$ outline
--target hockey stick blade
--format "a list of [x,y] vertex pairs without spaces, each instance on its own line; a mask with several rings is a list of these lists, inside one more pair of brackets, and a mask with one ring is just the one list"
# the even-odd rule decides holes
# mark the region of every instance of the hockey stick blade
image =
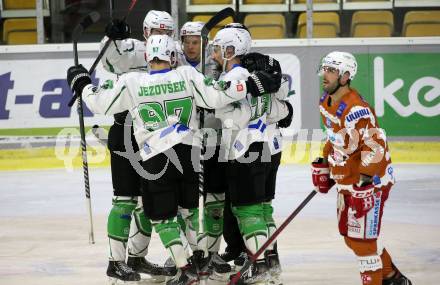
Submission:
[[95,11],[93,11],[84,17],[81,21],[74,29],[72,33],[72,40],[77,42],[81,36],[84,31],[85,30],[90,26],[95,23],[99,21],[100,17],[99,13]]
[[212,29],[218,24],[225,19],[230,16],[233,17],[235,16],[235,11],[230,7],[228,7],[220,11],[209,20],[203,27],[201,33],[202,37],[207,37],[207,36]]
[[242,284],[237,282],[242,279],[243,273],[247,271],[254,261],[256,261],[259,256],[266,250],[268,246],[274,242],[278,236],[284,229],[297,215],[309,202],[317,193],[314,189],[303,201],[277,229],[269,238],[260,248],[256,253],[249,257],[249,259],[243,266],[236,274],[231,276],[231,280],[227,285]]

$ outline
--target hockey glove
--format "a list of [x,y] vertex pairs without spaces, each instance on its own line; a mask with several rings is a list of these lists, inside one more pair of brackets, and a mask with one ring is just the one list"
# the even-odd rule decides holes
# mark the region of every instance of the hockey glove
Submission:
[[259,53],[253,52],[255,53],[249,53],[243,56],[241,60],[242,65],[250,72],[259,71],[273,72],[277,72],[281,74],[281,68],[279,62],[270,56]]
[[288,115],[284,118],[282,120],[278,121],[278,127],[282,128],[286,128],[289,127],[292,121],[293,115],[293,108],[291,104],[287,101],[284,101],[288,109]]
[[352,195],[350,198],[350,207],[355,210],[355,214],[354,214],[357,219],[364,217],[374,206],[374,184],[368,184],[363,186],[353,185],[353,190]]
[[79,66],[72,66],[68,69],[67,74],[67,81],[72,91],[80,95],[82,94],[82,91],[86,85],[91,84],[91,79],[89,74],[87,70],[81,65],[77,65]]
[[131,29],[129,25],[124,21],[116,19],[113,20],[107,25],[105,29],[105,35],[109,38],[113,40],[122,40],[130,37],[131,31]]
[[330,173],[329,166],[327,162],[323,162],[325,161],[321,157],[314,160],[311,165],[312,173],[312,181],[316,191],[322,193],[328,193],[329,190],[335,185],[335,181],[334,180],[330,178]]
[[246,82],[247,91],[254,97],[258,97],[265,94],[277,92],[279,90],[281,83],[281,73],[270,73],[263,71],[258,71],[251,74]]

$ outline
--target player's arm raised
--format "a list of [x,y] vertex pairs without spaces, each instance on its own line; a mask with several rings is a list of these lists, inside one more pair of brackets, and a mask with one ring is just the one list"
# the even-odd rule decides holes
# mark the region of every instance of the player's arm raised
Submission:
[[105,70],[115,74],[122,74],[131,70],[131,68],[136,67],[139,60],[136,56],[139,48],[143,46],[143,43],[136,39],[130,38],[131,30],[130,26],[124,21],[115,19],[107,25],[105,31],[106,36],[102,40],[100,44],[100,49],[102,49],[109,38],[112,40],[104,55],[101,59],[101,62]]
[[82,65],[70,67],[67,72],[67,80],[70,87],[76,93],[81,94],[84,101],[91,111],[96,114],[100,114],[109,115],[118,113],[130,109],[131,97],[129,96],[127,84],[125,79],[128,75],[122,75],[116,83],[111,80],[106,81],[104,84],[97,88],[91,84],[91,78],[86,69]]

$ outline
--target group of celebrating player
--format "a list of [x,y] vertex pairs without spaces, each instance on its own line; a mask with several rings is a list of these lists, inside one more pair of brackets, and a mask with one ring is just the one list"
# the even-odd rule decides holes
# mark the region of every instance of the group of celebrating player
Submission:
[[[115,281],[138,282],[143,273],[149,274],[152,280],[170,285],[196,284],[203,278],[227,282],[233,270],[228,262],[234,261],[236,270],[248,257],[256,253],[276,229],[271,201],[275,198],[276,175],[281,159],[282,141],[280,128],[290,127],[294,110],[287,100],[289,90],[278,62],[269,56],[251,52],[251,35],[244,25],[237,23],[228,24],[216,34],[206,54],[201,54],[202,39],[203,22],[187,22],[181,27],[179,43],[173,41],[174,20],[166,11],[149,11],[143,23],[145,42],[130,38],[130,27],[123,21],[113,20],[107,27],[103,44],[109,38],[113,41],[101,60],[104,68],[118,76],[116,81],[108,80],[98,87],[93,86],[87,70],[82,65],[69,68],[67,78],[70,87],[80,95],[93,113],[114,115],[114,122],[109,131],[108,147],[111,155],[111,169],[114,194],[113,205],[108,217],[109,263],[107,275]],[[383,206],[394,180],[384,133],[373,129],[379,130],[373,110],[349,85],[357,70],[356,60],[350,53],[334,52],[324,58],[320,71],[325,92],[320,101],[321,114],[329,136],[324,149],[324,157],[312,163],[313,184],[319,192],[326,193],[336,183],[339,192],[338,203],[339,228],[347,244],[358,257],[363,284],[412,284],[394,266],[388,253],[377,246]],[[242,282],[248,284],[283,284],[276,242],[267,247],[263,255],[256,260],[242,278]],[[146,258],[153,227],[170,256],[163,267],[150,263]],[[346,128],[362,133],[358,147],[347,151],[347,139],[339,131]],[[222,236],[227,245],[225,254],[219,254]],[[199,195],[203,195],[203,207],[199,207]],[[203,175],[199,181],[202,158]]]

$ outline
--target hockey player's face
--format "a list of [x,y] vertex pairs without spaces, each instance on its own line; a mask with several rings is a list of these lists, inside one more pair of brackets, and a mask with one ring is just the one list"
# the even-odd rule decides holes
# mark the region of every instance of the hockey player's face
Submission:
[[222,54],[220,46],[217,45],[213,47],[211,56],[214,61],[220,66],[222,66],[223,62]]
[[200,36],[184,36],[183,39],[183,50],[185,55],[189,60],[198,61],[200,58],[201,40]]
[[323,66],[321,71],[322,77],[322,84],[323,90],[329,93],[333,93],[333,91],[337,88],[339,79],[339,71],[336,69],[332,67]]

